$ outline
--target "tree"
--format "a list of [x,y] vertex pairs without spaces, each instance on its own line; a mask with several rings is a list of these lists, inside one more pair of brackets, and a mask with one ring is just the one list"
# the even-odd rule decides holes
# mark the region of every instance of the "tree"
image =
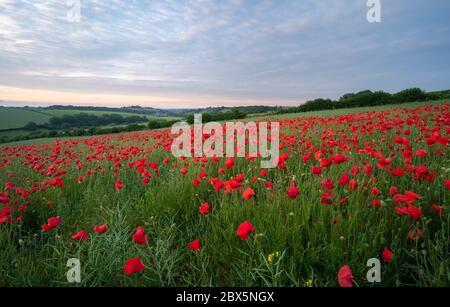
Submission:
[[161,127],[161,126],[160,122],[159,122],[155,120],[151,120],[147,123],[149,124],[147,125],[149,129],[157,129]]
[[22,128],[25,130],[33,131],[38,129],[38,125],[34,122],[29,122]]
[[419,88],[410,88],[401,91],[395,94],[394,95],[394,100],[398,103],[410,102],[421,101],[426,99],[426,92]]

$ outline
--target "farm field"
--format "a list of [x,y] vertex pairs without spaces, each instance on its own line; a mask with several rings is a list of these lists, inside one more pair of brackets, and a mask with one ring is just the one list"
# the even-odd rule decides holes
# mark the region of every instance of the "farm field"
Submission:
[[172,120],[178,119],[175,117],[162,117],[122,112],[91,111],[75,110],[44,109],[44,110],[33,108],[22,108],[0,107],[0,130],[5,129],[14,129],[21,128],[30,122],[34,122],[37,124],[43,124],[48,122],[51,117],[60,117],[66,115],[72,115],[82,113],[86,113],[99,116],[106,114],[118,114],[124,117],[135,116],[146,116],[149,120],[153,119]]
[[36,112],[32,109],[18,108],[0,107],[0,129],[11,129],[20,128],[24,126],[30,122],[34,122],[38,124],[42,124],[47,123],[51,116],[43,113]]
[[260,158],[175,158],[169,150],[174,136],[166,129],[98,136],[79,139],[49,139],[40,144],[25,143],[0,146],[0,273],[2,286],[67,286],[67,261],[72,258],[80,259],[81,281],[78,286],[249,286],[336,287],[340,286],[369,287],[374,285],[366,280],[367,260],[377,257],[381,263],[381,281],[375,286],[450,286],[450,156],[448,151],[450,128],[450,104],[441,101],[427,104],[409,104],[359,109],[326,111],[255,118],[251,120],[280,121],[280,156],[275,168],[260,169]]
[[106,114],[116,114],[124,116],[122,117],[137,116],[144,116],[148,118],[149,120],[152,119],[156,119],[173,120],[178,118],[176,117],[161,117],[157,116],[140,114],[123,112],[118,112],[96,111],[91,111],[69,110],[64,110],[50,109],[44,111],[45,113],[50,115],[53,116],[60,117],[66,115],[73,115],[81,113],[86,113],[94,115],[99,116]]
[[[352,113],[366,112],[371,111],[376,111],[388,109],[404,108],[416,108],[420,107],[424,105],[434,106],[443,104],[448,102],[443,100],[437,100],[433,101],[419,102],[414,102],[399,104],[385,105],[381,105],[365,107],[346,108],[330,110],[314,111],[299,113],[290,113],[275,115],[273,116],[279,119],[283,119],[294,118],[302,116],[318,116],[325,117],[341,115]],[[249,120],[258,120],[270,118],[272,116],[265,114],[259,114],[254,116],[250,116],[245,119]]]

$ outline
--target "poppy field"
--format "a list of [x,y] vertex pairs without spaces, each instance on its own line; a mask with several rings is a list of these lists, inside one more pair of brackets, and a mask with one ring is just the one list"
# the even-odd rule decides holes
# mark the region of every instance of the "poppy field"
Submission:
[[[170,150],[174,137],[169,129],[154,130],[98,136],[80,139],[61,139],[47,144],[0,146],[0,286],[291,286],[295,287],[450,286],[450,157],[448,149],[450,141],[450,104],[444,101],[440,104],[365,110],[353,113],[283,117],[270,116],[263,120],[280,122],[280,154],[275,168],[262,169],[258,158],[217,157],[175,158]],[[79,259],[81,272],[78,284],[67,281],[67,261],[73,258]],[[372,283],[367,280],[367,260],[379,258],[381,281]]]

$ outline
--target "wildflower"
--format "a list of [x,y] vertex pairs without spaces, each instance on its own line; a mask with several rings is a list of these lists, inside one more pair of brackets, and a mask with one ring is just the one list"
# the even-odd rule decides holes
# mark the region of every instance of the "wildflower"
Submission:
[[286,192],[287,196],[293,200],[297,198],[300,193],[297,187],[293,186],[286,190]]
[[202,214],[207,214],[209,211],[209,205],[208,203],[204,203],[202,204],[201,204],[199,208],[199,212]]
[[350,267],[347,265],[345,265],[339,270],[338,275],[338,281],[340,286],[343,287],[352,287],[352,282],[353,276]]
[[189,243],[188,248],[194,251],[195,252],[196,252],[201,248],[201,244],[200,244],[199,240],[196,239],[194,240],[193,241]]
[[123,184],[121,180],[117,180],[115,183],[115,190],[119,191],[120,190],[123,188]]
[[131,275],[142,271],[146,268],[145,267],[140,257],[136,257],[129,260],[125,263],[124,268],[125,275]]
[[98,226],[94,226],[94,228],[93,228],[95,232],[99,233],[103,233],[105,232],[107,228],[107,224],[105,224]]
[[76,240],[85,241],[89,239],[89,236],[87,232],[83,230],[80,231],[72,236],[72,240]]
[[47,224],[43,224],[42,227],[41,227],[43,231],[49,231],[57,227],[61,224],[62,221],[61,218],[57,217],[52,217],[47,220]]
[[249,200],[251,197],[255,195],[255,193],[253,189],[251,188],[247,188],[243,193],[243,197],[245,200]]
[[276,252],[272,253],[267,256],[267,260],[270,265],[273,264],[273,261],[278,258],[279,258],[280,254],[277,250]]
[[145,229],[141,226],[138,226],[136,229],[135,233],[132,238],[134,242],[140,245],[146,244],[148,241],[148,237],[145,233]]
[[393,255],[394,255],[393,253],[389,248],[385,247],[381,254],[382,257],[385,262],[390,263],[392,260]]
[[254,231],[254,226],[248,221],[244,221],[244,222],[240,224],[237,230],[237,234],[243,241],[247,239],[250,234]]

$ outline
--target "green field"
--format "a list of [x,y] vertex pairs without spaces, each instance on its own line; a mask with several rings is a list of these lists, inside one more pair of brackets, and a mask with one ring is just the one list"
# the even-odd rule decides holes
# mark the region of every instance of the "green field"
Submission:
[[86,113],[98,116],[101,116],[105,114],[116,114],[120,115],[124,117],[135,116],[144,116],[148,118],[149,120],[158,119],[162,119],[167,120],[178,119],[175,117],[161,117],[150,115],[137,114],[133,113],[122,112],[118,112],[96,111],[90,111],[70,110],[47,109],[42,111],[43,112],[51,116],[60,117],[66,115],[73,115],[81,113]]
[[90,111],[74,110],[43,109],[33,108],[22,108],[0,107],[0,130],[21,128],[30,122],[34,122],[37,124],[44,124],[48,122],[51,117],[60,117],[66,115],[72,115],[82,113],[86,113],[98,116],[106,114],[118,114],[124,117],[135,116],[145,116],[149,120],[174,120],[178,117],[161,117],[150,115],[146,115],[123,112]]
[[[369,108],[359,116],[338,116],[346,110],[326,111],[319,117],[315,113],[291,114],[279,119],[284,127],[280,133],[280,160],[273,168],[261,170],[260,159],[234,158],[231,162],[226,158],[175,158],[167,147],[174,138],[168,131],[156,130],[89,137],[79,142],[49,139],[44,144],[29,146],[0,146],[0,188],[0,286],[189,286],[333,287],[342,286],[369,287],[450,286],[450,179],[448,137],[449,104],[435,102],[433,108],[412,108],[418,104]],[[80,284],[70,284],[67,280],[67,261],[73,258],[81,260]],[[367,281],[367,261],[374,258],[380,261],[380,283]],[[105,232],[97,230],[101,224]]]
[[[271,118],[282,119],[295,118],[299,117],[322,116],[322,117],[339,115],[369,111],[374,111],[386,109],[400,108],[416,108],[420,106],[433,105],[440,105],[445,102],[441,100],[436,101],[432,101],[420,103],[421,102],[416,102],[401,104],[378,106],[368,107],[354,108],[342,109],[328,110],[298,113],[278,114],[280,115],[272,114],[259,114],[256,116],[247,117],[245,120],[259,120]],[[57,139],[62,140],[67,138],[41,138],[39,139],[34,139],[22,141],[6,143],[0,145],[4,146],[8,146],[13,145],[13,146],[20,145],[39,144],[52,142]],[[70,139],[75,139],[78,137],[70,137]],[[168,117],[164,117],[164,119],[168,119]],[[0,134],[1,137],[1,131]]]
[[50,119],[51,115],[41,113],[31,109],[22,108],[18,108],[0,107],[0,129],[11,129],[20,128],[24,126],[30,122],[34,122],[38,124],[42,124],[46,123]]

